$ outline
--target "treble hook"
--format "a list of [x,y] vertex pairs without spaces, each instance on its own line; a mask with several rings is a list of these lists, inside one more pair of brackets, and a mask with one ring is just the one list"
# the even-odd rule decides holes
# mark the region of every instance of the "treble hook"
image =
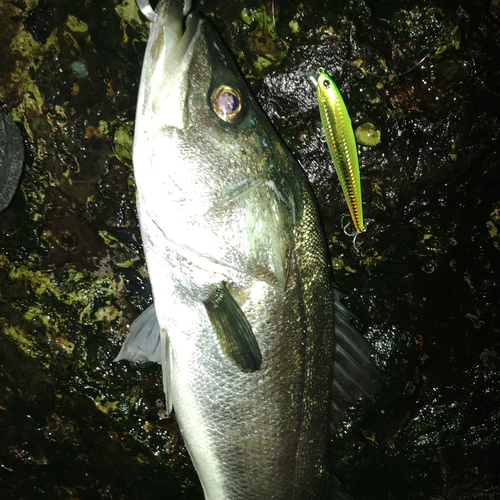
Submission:
[[354,230],[354,232],[348,232],[348,227],[353,224],[350,220],[344,227],[344,232],[347,236],[352,237],[353,237],[353,246],[356,250],[358,248],[362,245],[361,241],[358,245],[356,242],[358,236],[363,233],[366,232],[368,225],[374,220],[370,219],[366,219],[364,227],[359,231]]

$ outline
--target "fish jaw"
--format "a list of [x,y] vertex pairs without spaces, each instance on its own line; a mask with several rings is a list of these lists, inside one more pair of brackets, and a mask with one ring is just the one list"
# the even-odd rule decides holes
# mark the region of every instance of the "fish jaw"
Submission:
[[136,121],[147,120],[152,122],[148,125],[144,124],[140,127],[144,130],[155,129],[158,125],[182,128],[187,124],[188,117],[185,112],[186,97],[188,92],[186,74],[191,63],[192,51],[198,37],[201,20],[195,12],[186,18],[184,31],[183,3],[175,2],[161,2],[157,7],[155,22],[151,23],[150,33],[143,66],[137,109]]

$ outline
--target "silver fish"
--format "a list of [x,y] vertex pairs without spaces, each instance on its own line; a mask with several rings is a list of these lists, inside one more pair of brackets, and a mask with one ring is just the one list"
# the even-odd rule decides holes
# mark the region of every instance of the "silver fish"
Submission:
[[370,360],[371,347],[350,324],[352,316],[341,302],[335,302],[332,275],[317,204],[306,177],[252,97],[229,54],[209,22],[193,12],[186,19],[182,2],[161,0],[154,14],[147,12],[152,20],[139,91],[133,154],[140,225],[155,302],[134,324],[117,359],[152,360],[161,363],[168,410],[174,408],[186,445],[198,473],[207,500],[298,499],[329,498],[332,480],[328,462],[329,428],[357,398],[375,393],[377,372]]

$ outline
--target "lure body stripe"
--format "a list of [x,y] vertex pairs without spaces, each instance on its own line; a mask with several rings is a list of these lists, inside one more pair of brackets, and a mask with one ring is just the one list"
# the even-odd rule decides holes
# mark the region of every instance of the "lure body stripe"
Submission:
[[356,142],[350,117],[342,97],[336,85],[326,72],[321,71],[318,80],[317,91],[318,101],[322,123],[328,146],[356,231],[359,232],[364,230],[361,189],[359,167]]

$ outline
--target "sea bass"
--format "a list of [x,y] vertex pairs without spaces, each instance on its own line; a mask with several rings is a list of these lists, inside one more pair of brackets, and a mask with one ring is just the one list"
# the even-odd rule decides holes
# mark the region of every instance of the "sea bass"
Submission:
[[318,208],[305,174],[283,144],[250,93],[227,51],[209,22],[193,12],[185,18],[182,2],[162,0],[148,15],[152,20],[139,89],[133,155],[140,226],[155,303],[134,324],[117,359],[148,360],[161,362],[168,410],[174,408],[185,443],[198,473],[207,500],[316,499],[330,498],[332,478],[328,461],[329,428],[358,397],[375,393],[377,373],[370,359],[371,348],[350,323],[352,316],[340,301],[335,302],[331,269]]

